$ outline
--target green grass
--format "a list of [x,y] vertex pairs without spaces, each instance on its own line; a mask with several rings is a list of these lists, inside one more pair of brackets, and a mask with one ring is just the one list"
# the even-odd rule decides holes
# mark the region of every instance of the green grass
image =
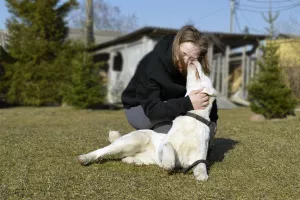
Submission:
[[252,113],[247,109],[223,110],[219,111],[220,118],[215,147],[210,158],[212,165],[209,172],[209,180],[205,182],[197,182],[191,174],[186,175],[178,173],[170,175],[162,169],[156,166],[134,166],[116,161],[112,161],[83,167],[78,164],[76,159],[79,154],[85,153],[108,144],[107,137],[108,130],[118,130],[123,134],[133,130],[127,123],[123,111],[102,111],[78,110],[67,108],[13,108],[0,110],[0,181],[0,199],[157,199],[282,199],[300,199],[300,115],[299,111],[296,118],[280,121],[252,122],[248,120]]

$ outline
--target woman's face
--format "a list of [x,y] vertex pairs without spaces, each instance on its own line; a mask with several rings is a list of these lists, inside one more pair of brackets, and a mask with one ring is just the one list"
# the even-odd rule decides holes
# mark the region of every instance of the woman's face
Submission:
[[[184,64],[184,66],[187,66],[192,62],[196,60],[200,57],[200,51],[199,47],[197,47],[194,43],[190,42],[183,42],[185,43],[181,43],[179,48],[180,48],[181,53]],[[186,69],[183,69],[183,66],[179,66],[179,71],[181,72]]]

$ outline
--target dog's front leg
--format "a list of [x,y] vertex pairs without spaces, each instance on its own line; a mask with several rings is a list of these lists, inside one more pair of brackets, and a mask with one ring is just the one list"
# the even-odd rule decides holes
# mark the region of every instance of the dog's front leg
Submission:
[[208,179],[207,168],[206,164],[202,163],[200,163],[194,168],[193,172],[196,179],[200,181],[206,181]]
[[[206,160],[207,156],[207,154],[209,143],[209,138],[207,138],[199,147],[198,151],[192,152],[190,161],[191,160],[194,162],[198,160]],[[201,181],[205,181],[208,179],[207,168],[206,164],[204,163],[199,163],[195,168],[194,166],[193,173],[194,175],[197,180]]]
[[174,169],[175,167],[175,158],[176,160],[175,151],[173,145],[169,142],[162,144],[159,151],[159,159],[161,162],[161,167],[165,169],[166,170],[170,171]]

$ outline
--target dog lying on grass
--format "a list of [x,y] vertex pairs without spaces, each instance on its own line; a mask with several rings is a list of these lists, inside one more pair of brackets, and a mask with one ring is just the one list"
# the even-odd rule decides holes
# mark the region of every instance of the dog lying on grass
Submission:
[[187,67],[187,95],[193,90],[201,89],[210,96],[209,104],[205,109],[189,111],[187,115],[184,116],[179,116],[173,120],[173,125],[168,134],[158,133],[151,130],[137,130],[122,136],[116,131],[109,131],[109,140],[111,144],[105,147],[83,155],[78,156],[78,160],[81,165],[87,165],[99,159],[103,159],[106,155],[115,155],[123,160],[123,162],[141,165],[155,164],[169,171],[181,168],[186,168],[193,169],[193,173],[196,179],[200,181],[205,181],[208,177],[207,173],[206,160],[211,135],[209,126],[195,118],[188,115],[189,114],[202,117],[209,122],[209,116],[216,93],[209,78],[203,73],[201,64],[197,61],[195,61]]

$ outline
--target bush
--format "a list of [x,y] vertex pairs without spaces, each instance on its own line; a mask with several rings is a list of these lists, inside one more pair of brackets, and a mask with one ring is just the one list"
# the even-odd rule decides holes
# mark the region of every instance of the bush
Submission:
[[65,17],[72,8],[77,5],[76,0],[70,0],[60,4],[59,1],[24,1],[6,0],[8,8],[12,15],[7,22],[7,28],[9,33],[8,38],[7,51],[4,55],[9,55],[3,57],[9,57],[13,62],[4,62],[4,74],[1,75],[0,93],[4,94],[4,99],[9,103],[23,105],[37,106],[59,104],[62,98],[60,89],[65,83],[68,76],[68,65],[64,65],[67,59],[61,57],[65,48],[68,29],[66,25]]
[[103,85],[103,81],[99,74],[99,70],[100,68],[99,64],[93,63],[91,55],[85,53],[83,49],[83,45],[73,43],[73,49],[77,49],[77,52],[74,54],[70,64],[71,70],[68,83],[64,87],[62,92],[63,102],[69,105],[74,106],[80,108],[88,108],[92,106],[101,104],[104,102],[106,91]]
[[291,91],[286,85],[279,65],[279,57],[277,53],[278,46],[274,42],[269,42],[266,46],[262,47],[263,53],[262,60],[258,63],[260,68],[259,74],[257,74],[251,82],[248,87],[249,95],[249,99],[251,103],[251,110],[256,113],[264,115],[267,119],[276,118],[283,118],[292,113],[293,113],[296,105],[296,100]]

